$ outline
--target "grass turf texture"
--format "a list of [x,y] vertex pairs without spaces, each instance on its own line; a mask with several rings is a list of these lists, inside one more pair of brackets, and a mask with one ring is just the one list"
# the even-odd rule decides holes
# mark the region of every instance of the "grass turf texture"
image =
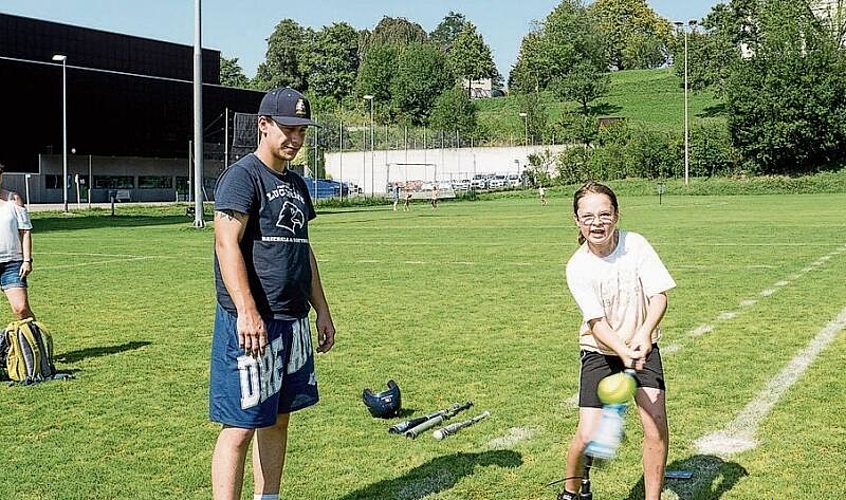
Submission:
[[[282,498],[315,499],[549,499],[556,490],[542,484],[561,477],[567,444],[577,422],[577,410],[566,401],[577,391],[578,355],[576,337],[579,315],[563,280],[564,263],[575,248],[576,229],[570,219],[570,195],[554,194],[546,208],[533,199],[510,198],[472,203],[445,203],[436,211],[417,203],[408,214],[384,208],[324,209],[310,229],[338,331],[337,347],[316,361],[322,398],[319,406],[294,414]],[[211,270],[212,231],[192,229],[182,207],[105,213],[33,214],[36,268],[30,282],[33,308],[54,334],[60,369],[76,373],[77,380],[0,389],[0,498],[12,499],[210,498],[209,462],[218,427],[207,421],[208,360],[214,304]],[[644,234],[655,246],[680,286],[671,293],[662,345],[679,344],[678,352],[665,354],[672,439],[670,468],[696,470],[695,480],[668,482],[667,499],[846,498],[841,472],[846,458],[841,354],[846,346],[844,331],[765,418],[756,434],[760,447],[727,459],[699,455],[691,442],[729,422],[846,305],[841,278],[846,274],[846,251],[792,280],[790,276],[846,244],[845,194],[800,196],[666,197],[661,207],[654,197],[621,196],[622,226]],[[412,441],[386,433],[391,421],[373,420],[359,400],[363,387],[380,388],[391,377],[401,385],[407,417],[469,399],[477,405],[459,420],[490,409],[492,417],[439,443],[427,435]],[[640,431],[635,412],[631,412],[619,458],[593,471],[595,497],[641,499]],[[714,331],[695,338],[689,332],[705,323]],[[716,320],[725,311],[738,311],[732,320]],[[755,305],[737,306],[752,297]]]
[[[630,70],[609,73],[610,81],[609,93],[590,104],[592,115],[625,117],[631,126],[666,132],[683,133],[684,123],[684,92],[682,81],[675,73],[673,67],[654,70]],[[510,139],[519,143],[524,133],[524,123],[519,114],[523,110],[518,97],[510,95],[502,98],[476,100],[479,123],[485,128],[507,134],[500,139]],[[723,103],[715,98],[712,91],[688,93],[689,118],[691,127],[724,127],[726,118]],[[572,101],[560,101],[550,92],[541,92],[541,99],[548,113],[547,124],[551,125],[557,122],[565,112],[580,113],[580,105]]]

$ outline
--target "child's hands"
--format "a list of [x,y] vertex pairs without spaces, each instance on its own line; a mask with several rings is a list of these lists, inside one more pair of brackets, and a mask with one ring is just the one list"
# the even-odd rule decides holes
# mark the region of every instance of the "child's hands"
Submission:
[[618,353],[623,363],[626,368],[632,368],[638,371],[642,369],[644,361],[645,355],[640,351],[635,349],[627,348],[622,353]]

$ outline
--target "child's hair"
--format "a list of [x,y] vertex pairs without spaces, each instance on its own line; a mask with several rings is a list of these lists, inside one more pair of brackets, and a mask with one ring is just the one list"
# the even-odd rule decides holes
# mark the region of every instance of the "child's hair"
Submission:
[[[573,204],[573,214],[578,217],[578,209],[580,200],[589,194],[602,194],[607,196],[610,200],[616,214],[618,211],[618,202],[615,194],[609,187],[599,183],[591,181],[589,181],[583,185],[574,193]],[[580,245],[584,243],[585,239],[580,230],[579,232],[578,241]]]

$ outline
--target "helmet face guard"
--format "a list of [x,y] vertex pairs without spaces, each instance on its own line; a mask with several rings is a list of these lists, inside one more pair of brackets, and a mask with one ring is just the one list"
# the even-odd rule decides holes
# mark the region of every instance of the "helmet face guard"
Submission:
[[378,393],[374,393],[368,388],[364,389],[362,396],[363,402],[373,417],[380,418],[390,418],[398,415],[401,408],[401,395],[399,387],[393,379],[387,382],[388,389]]

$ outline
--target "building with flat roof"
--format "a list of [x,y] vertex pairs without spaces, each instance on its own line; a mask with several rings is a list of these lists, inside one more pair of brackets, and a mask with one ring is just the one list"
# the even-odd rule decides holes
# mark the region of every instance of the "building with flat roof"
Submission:
[[[188,193],[190,143],[193,139],[193,46],[172,43],[0,13],[0,72],[3,76],[0,109],[4,110],[5,127],[0,137],[0,162],[6,166],[5,182],[22,193],[27,186],[33,203],[54,203],[62,201],[63,87],[63,63],[52,60],[55,55],[65,55],[68,167],[71,189],[69,200],[77,200],[77,188],[86,200],[90,189],[92,201],[107,201],[110,192],[119,189],[133,201],[173,201],[179,192]],[[220,86],[220,51],[203,49],[203,112],[205,183],[208,188],[224,165],[226,118],[237,112],[254,113],[264,93]]]

